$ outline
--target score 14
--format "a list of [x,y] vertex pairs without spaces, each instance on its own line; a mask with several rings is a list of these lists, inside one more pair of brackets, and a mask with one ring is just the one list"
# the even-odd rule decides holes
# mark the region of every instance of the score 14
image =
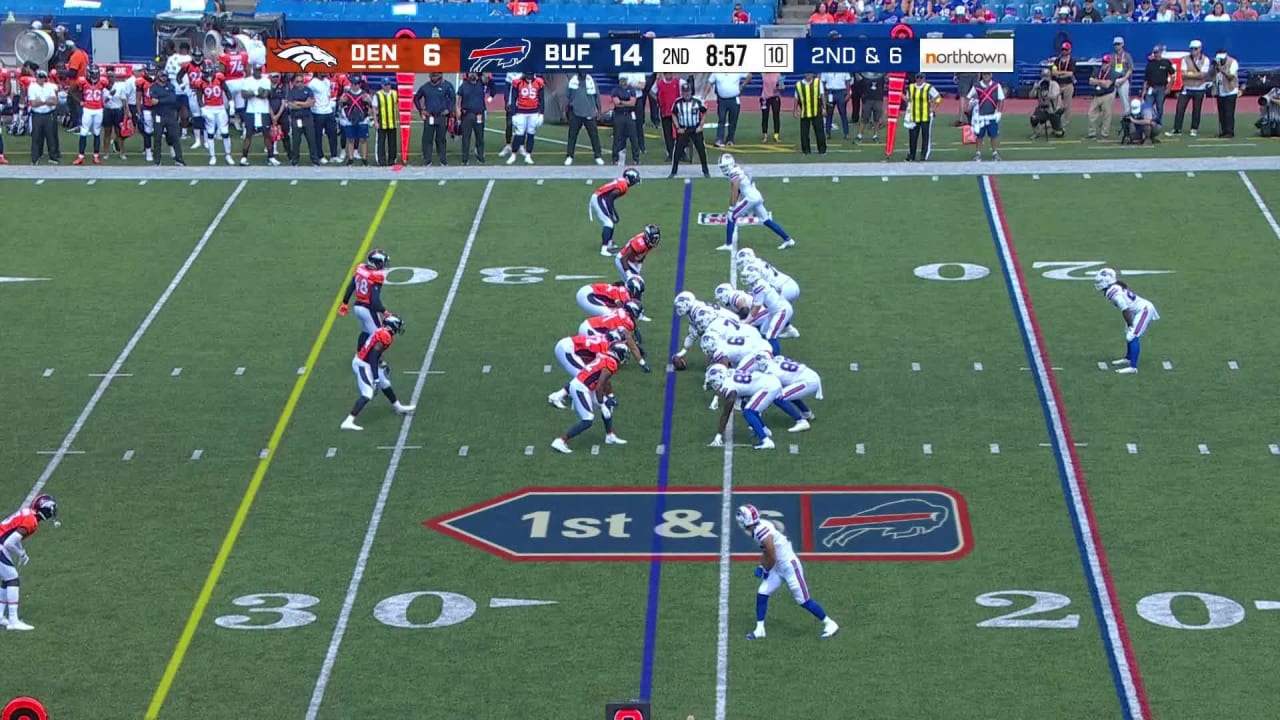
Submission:
[[628,66],[635,68],[641,68],[644,64],[643,54],[639,43],[630,43],[626,44],[618,43],[612,43],[610,46],[613,62],[615,68],[621,68]]

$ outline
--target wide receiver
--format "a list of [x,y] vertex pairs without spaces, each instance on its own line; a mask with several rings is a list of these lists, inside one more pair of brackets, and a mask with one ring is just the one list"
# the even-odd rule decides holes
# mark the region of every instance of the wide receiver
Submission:
[[749,640],[760,640],[766,637],[764,621],[766,617],[769,597],[785,582],[791,591],[796,602],[822,622],[823,628],[819,637],[823,639],[833,637],[839,630],[838,624],[826,614],[822,607],[810,597],[802,566],[788,538],[770,521],[761,518],[758,509],[747,503],[736,510],[736,523],[753,537],[762,550],[761,564],[754,571],[755,577],[762,579],[757,591],[756,616],[756,628],[745,637]]
[[56,528],[61,524],[57,519],[58,509],[56,501],[49,495],[41,494],[35,498],[30,507],[22,508],[0,521],[0,594],[0,601],[8,612],[0,614],[0,625],[10,630],[25,631],[34,630],[33,626],[19,620],[20,581],[16,566],[28,564],[29,558],[23,546],[23,540],[32,536],[36,533],[40,524],[51,520]]
[[386,311],[382,303],[380,293],[384,283],[389,256],[383,249],[375,248],[369,252],[364,263],[358,265],[345,292],[338,312],[341,317],[348,313],[348,305],[354,293],[355,299],[354,313],[361,325],[362,330],[358,339],[357,348],[363,347],[367,339],[382,325],[381,318]]

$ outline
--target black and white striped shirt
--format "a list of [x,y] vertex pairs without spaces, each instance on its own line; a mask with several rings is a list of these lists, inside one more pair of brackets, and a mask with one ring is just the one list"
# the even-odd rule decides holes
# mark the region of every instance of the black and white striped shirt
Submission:
[[706,106],[700,98],[694,97],[682,97],[673,104],[672,116],[677,126],[683,129],[697,128],[707,110]]

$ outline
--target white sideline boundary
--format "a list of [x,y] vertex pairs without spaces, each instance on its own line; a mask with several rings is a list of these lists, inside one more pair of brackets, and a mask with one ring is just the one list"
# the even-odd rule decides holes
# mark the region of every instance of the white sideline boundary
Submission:
[[[562,157],[556,152],[554,158],[530,167],[521,163],[511,167],[503,165],[433,168],[409,166],[398,172],[384,168],[310,167],[270,168],[265,166],[113,167],[78,168],[67,166],[9,165],[5,171],[5,180],[69,180],[83,183],[86,179],[147,181],[152,180],[275,180],[364,180],[382,182],[390,180],[600,180],[613,179],[619,172],[618,166],[561,165]],[[1280,171],[1280,156],[1247,157],[1147,158],[1098,159],[1094,160],[971,162],[750,163],[753,176],[761,178],[828,178],[834,175],[852,178],[907,177],[965,177],[1023,175],[1034,176],[1100,174],[1167,173]],[[663,173],[663,166],[641,166],[642,173]],[[672,186],[677,188],[684,178],[672,179]]]

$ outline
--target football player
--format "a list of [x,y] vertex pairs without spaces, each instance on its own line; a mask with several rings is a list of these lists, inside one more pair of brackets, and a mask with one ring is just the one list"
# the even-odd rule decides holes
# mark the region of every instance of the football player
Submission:
[[750,293],[735,289],[730,283],[722,283],[714,289],[714,296],[719,305],[733,313],[741,320],[747,319],[753,306],[753,299]]
[[513,84],[513,98],[507,111],[512,115],[513,138],[512,143],[512,153],[507,157],[506,164],[513,164],[518,153],[526,164],[533,164],[532,155],[536,132],[544,122],[544,79],[535,77],[534,72],[524,72]]
[[[625,341],[622,331],[611,331],[604,334],[582,334],[564,338],[558,341],[554,350],[555,357],[571,379],[577,376],[585,366],[595,360],[597,356],[608,351],[613,344]],[[560,409],[566,409],[565,401],[568,397],[570,388],[568,384],[547,397],[549,403]]]
[[198,149],[205,145],[204,124],[204,119],[200,112],[201,104],[201,95],[198,89],[200,81],[203,77],[205,65],[202,51],[193,51],[191,62],[185,65],[180,71],[181,80],[177,86],[186,93],[188,116],[194,138],[190,149]]
[[359,431],[364,429],[355,423],[355,419],[373,397],[376,389],[380,389],[391,403],[396,413],[403,415],[412,413],[416,406],[400,403],[391,385],[390,368],[383,359],[384,352],[391,347],[394,337],[403,333],[403,321],[397,316],[388,313],[383,319],[383,323],[358,350],[352,360],[352,369],[356,376],[359,395],[350,414],[342,421],[341,429]]
[[714,331],[707,331],[700,340],[700,348],[707,357],[710,364],[721,364],[733,369],[766,371],[765,368],[755,366],[760,357],[767,358],[772,357],[768,343],[759,337],[751,338],[747,336],[725,337]]
[[59,527],[57,502],[50,495],[42,494],[36,497],[29,507],[19,509],[0,522],[0,604],[4,604],[6,612],[0,614],[0,626],[16,631],[29,631],[35,628],[19,619],[20,581],[17,567],[28,563],[29,559],[22,542],[36,533],[41,523],[52,520],[54,527]]
[[94,164],[101,164],[101,140],[104,112],[104,104],[107,91],[112,87],[112,82],[95,65],[88,68],[87,77],[78,78],[76,82],[81,93],[83,110],[79,130],[79,145],[77,158],[73,161],[73,165],[83,165],[88,136],[93,135],[93,154],[92,159]]
[[607,283],[595,283],[583,286],[577,291],[576,300],[579,307],[589,315],[595,316],[604,315],[623,306],[633,299],[638,301],[643,292],[644,284],[642,279],[639,275],[628,278],[625,282]]
[[770,436],[771,432],[765,427],[760,415],[769,405],[773,404],[793,418],[797,422],[788,432],[801,432],[809,429],[809,425],[791,403],[780,398],[781,382],[775,377],[766,373],[750,371],[732,372],[723,364],[713,364],[707,368],[704,378],[704,387],[710,387],[726,399],[720,418],[717,433],[709,446],[714,447],[723,447],[723,434],[729,422],[735,403],[740,406],[744,418],[756,436],[755,450],[773,449],[775,445]]
[[659,227],[654,224],[647,224],[641,233],[634,235],[615,256],[615,267],[618,271],[620,277],[624,282],[629,276],[642,274],[643,265],[648,253],[656,248],[661,240],[661,233]]
[[[201,78],[197,80],[195,86],[201,105],[201,111],[206,139],[205,146],[209,153],[209,165],[216,165],[217,161],[214,140],[215,136],[221,138],[226,164],[235,165],[231,152],[231,146],[227,100],[230,92],[230,81],[213,67],[205,66]],[[236,81],[237,88],[243,83],[243,77]]]
[[731,182],[729,218],[726,227],[726,241],[720,250],[732,250],[735,244],[737,235],[737,219],[751,213],[782,239],[780,250],[794,246],[795,242],[784,229],[773,220],[771,214],[765,206],[763,196],[755,185],[753,179],[746,169],[738,165],[732,155],[726,153],[721,156],[719,163],[720,170]]
[[1153,303],[1135,293],[1123,282],[1119,281],[1116,271],[1110,268],[1103,268],[1095,274],[1095,287],[1104,294],[1107,299],[1121,311],[1126,325],[1125,337],[1127,345],[1126,357],[1111,361],[1112,365],[1120,366],[1116,372],[1120,374],[1137,374],[1141,346],[1141,338],[1152,323],[1161,317]]
[[627,345],[616,342],[608,351],[599,355],[578,374],[569,384],[569,392],[574,410],[578,413],[579,421],[564,434],[552,441],[551,448],[566,454],[573,453],[566,442],[584,432],[592,426],[597,405],[606,429],[605,443],[623,445],[628,442],[615,434],[612,418],[613,411],[617,403],[612,386],[612,377],[617,374],[621,364],[625,363],[628,353]]
[[646,374],[652,371],[639,347],[640,339],[634,322],[642,313],[642,306],[633,300],[627,302],[620,308],[603,315],[590,317],[579,326],[577,334],[606,334],[613,332],[621,333],[623,341],[630,353],[637,357],[639,365]]
[[[241,86],[247,74],[249,63],[248,53],[242,50],[238,50],[236,41],[230,37],[224,37],[222,41],[223,51],[216,59],[225,71],[225,84],[229,95],[233,100],[235,112],[233,117],[237,128],[242,127],[245,101],[241,93]],[[207,136],[211,138],[212,134],[206,129]],[[229,148],[227,154],[230,159]]]
[[735,260],[738,271],[742,272],[748,266],[754,264],[758,266],[767,279],[784,298],[793,303],[797,300],[800,294],[798,283],[790,276],[780,271],[774,266],[756,255],[752,248],[742,248],[736,252]]
[[748,368],[766,372],[778,378],[783,386],[780,397],[794,404],[806,421],[811,421],[815,418],[814,414],[804,401],[805,398],[812,397],[823,400],[821,377],[818,373],[804,364],[783,356],[773,356],[763,353],[755,355]]
[[627,168],[620,177],[595,189],[589,199],[588,208],[590,221],[598,219],[602,224],[600,256],[611,257],[616,249],[611,245],[615,226],[620,220],[615,206],[616,200],[625,195],[632,188],[641,182],[640,172],[634,168]]
[[386,267],[389,262],[389,255],[383,249],[375,248],[369,252],[364,263],[357,266],[354,274],[344,294],[338,312],[341,317],[347,314],[351,298],[354,293],[356,305],[354,313],[361,325],[362,330],[358,339],[357,348],[363,347],[367,339],[382,325],[381,318],[386,311],[380,298],[381,288],[385,282]]
[[823,625],[819,638],[826,639],[835,635],[839,629],[838,624],[826,614],[822,607],[810,597],[802,565],[790,541],[773,522],[761,518],[758,509],[747,503],[736,510],[736,523],[751,535],[762,551],[761,562],[753,573],[761,582],[757,589],[756,616],[756,625],[754,630],[745,637],[749,640],[757,640],[766,638],[764,621],[766,617],[769,597],[785,582],[797,603],[816,617]]
[[741,277],[745,286],[749,288],[753,298],[753,305],[750,317],[756,319],[761,329],[761,335],[768,341],[775,355],[781,354],[778,340],[789,325],[794,314],[793,306],[768,283],[758,267],[751,264],[743,273]]

